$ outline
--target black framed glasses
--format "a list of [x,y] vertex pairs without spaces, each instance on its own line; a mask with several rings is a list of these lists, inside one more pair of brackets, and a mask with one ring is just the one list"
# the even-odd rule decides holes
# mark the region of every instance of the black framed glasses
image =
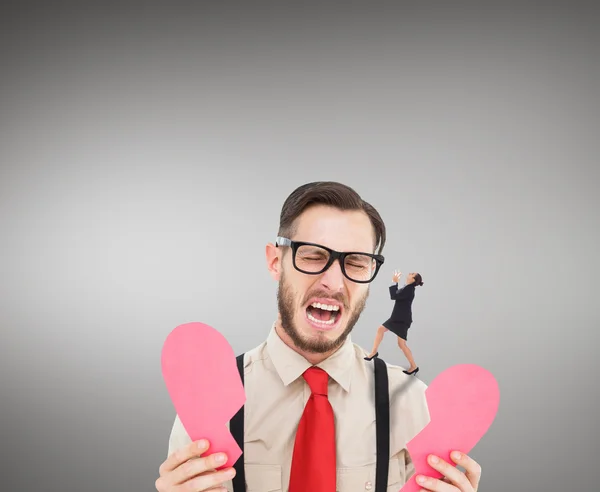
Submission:
[[302,273],[310,275],[317,275],[325,272],[337,259],[340,264],[342,273],[350,280],[357,283],[369,283],[373,281],[384,261],[384,256],[361,252],[339,252],[318,244],[308,242],[294,241],[284,237],[277,237],[275,244],[278,248],[287,246],[291,248],[294,268]]

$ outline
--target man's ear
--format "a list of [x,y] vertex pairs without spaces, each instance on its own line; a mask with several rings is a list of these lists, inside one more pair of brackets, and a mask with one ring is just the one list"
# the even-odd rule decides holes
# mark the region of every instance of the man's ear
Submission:
[[282,250],[278,248],[272,243],[268,243],[266,246],[266,257],[267,267],[272,277],[276,281],[280,280],[282,264],[281,266],[281,257]]

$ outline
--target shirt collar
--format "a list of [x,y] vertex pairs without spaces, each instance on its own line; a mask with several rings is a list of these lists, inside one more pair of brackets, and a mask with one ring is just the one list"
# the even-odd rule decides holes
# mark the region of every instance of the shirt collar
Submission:
[[[301,376],[306,370],[312,366],[307,360],[283,342],[275,330],[275,324],[273,324],[267,340],[267,349],[276,371],[286,387]],[[345,391],[349,391],[353,364],[355,354],[350,336],[348,336],[343,345],[333,354],[328,358],[316,365],[326,371],[330,377],[336,381]]]

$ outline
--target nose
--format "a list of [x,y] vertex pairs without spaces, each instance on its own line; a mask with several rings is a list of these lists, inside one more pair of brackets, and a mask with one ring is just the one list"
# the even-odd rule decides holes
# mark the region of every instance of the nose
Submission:
[[333,292],[339,292],[343,291],[345,278],[342,272],[340,263],[337,260],[321,275],[320,280],[321,285],[326,289]]

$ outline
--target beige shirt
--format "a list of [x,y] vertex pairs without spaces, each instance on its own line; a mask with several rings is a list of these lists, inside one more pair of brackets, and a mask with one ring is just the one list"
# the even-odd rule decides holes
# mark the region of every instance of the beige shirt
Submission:
[[[246,394],[244,451],[245,473],[248,492],[287,492],[296,430],[311,391],[301,374],[312,365],[307,360],[283,343],[273,327],[267,340],[244,356]],[[376,437],[374,391],[374,363],[363,359],[367,353],[349,338],[334,355],[317,365],[329,374],[328,396],[335,415],[337,454],[337,492],[360,492],[374,490],[376,463]],[[407,443],[427,425],[430,419],[425,396],[426,385],[416,377],[403,374],[403,368],[387,364],[390,395],[390,456],[387,492],[398,492],[415,471],[406,448]],[[169,454],[191,442],[180,420],[176,417],[169,441]],[[229,492],[233,492],[232,482],[224,483]]]

